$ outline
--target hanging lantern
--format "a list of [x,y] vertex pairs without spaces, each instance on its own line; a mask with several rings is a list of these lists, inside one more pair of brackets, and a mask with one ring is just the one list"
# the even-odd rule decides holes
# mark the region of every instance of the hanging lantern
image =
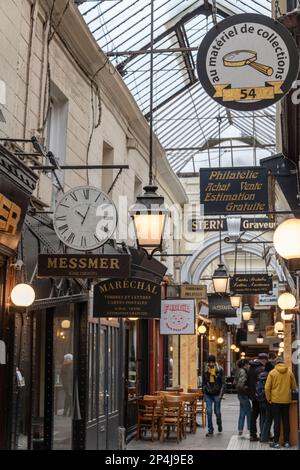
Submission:
[[241,301],[241,297],[239,296],[232,296],[231,295],[230,300],[232,307],[238,309],[240,307]]
[[294,317],[295,316],[291,313],[287,314],[284,310],[282,310],[281,315],[281,319],[284,321],[292,321]]
[[276,322],[274,326],[274,329],[275,333],[279,333],[279,331],[283,331],[284,330],[284,326],[282,322]]
[[144,194],[138,197],[135,205],[130,210],[130,215],[133,220],[136,235],[137,247],[146,251],[149,257],[153,255],[155,251],[161,251],[162,247],[163,237],[166,221],[169,211],[164,204],[164,198],[156,193],[158,188],[153,185],[144,186]]
[[278,306],[283,310],[290,310],[294,308],[295,308],[297,302],[295,296],[292,294],[288,292],[284,292],[286,293],[281,294],[278,299]]
[[242,311],[243,320],[245,321],[249,321],[250,320],[252,315],[252,311],[248,304],[245,304]]
[[264,340],[264,338],[260,333],[259,335],[256,339],[257,343],[259,344],[263,344]]
[[227,271],[223,264],[219,264],[217,269],[215,271],[212,278],[213,283],[215,292],[218,293],[223,294],[227,292],[227,289],[229,278]]
[[200,325],[202,326],[199,326],[198,330],[199,334],[203,335],[204,334],[206,333],[207,329],[205,325]]
[[250,320],[247,325],[247,328],[249,333],[253,333],[255,330],[255,326],[256,326],[254,321],[252,320]]
[[300,219],[293,218],[287,220],[278,226],[274,234],[273,240],[275,249],[277,253],[285,259],[289,260],[292,259],[296,259],[300,258]]
[[14,305],[20,307],[28,307],[33,304],[33,303],[35,299],[35,293],[34,289],[28,284],[23,283],[19,284],[18,284],[12,289],[11,294],[11,300]]

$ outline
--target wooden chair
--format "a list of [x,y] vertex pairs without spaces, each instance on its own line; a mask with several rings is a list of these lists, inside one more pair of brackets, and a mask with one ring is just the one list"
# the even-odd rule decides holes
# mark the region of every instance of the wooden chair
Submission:
[[193,393],[197,394],[198,398],[197,403],[197,414],[198,412],[201,416],[202,426],[204,429],[206,426],[206,404],[204,400],[204,394],[202,390],[198,388],[188,388],[188,393]]
[[197,406],[198,394],[194,393],[180,393],[180,395],[179,395],[182,400],[184,404],[184,411],[185,429],[188,425],[190,428],[190,432],[192,433],[196,433],[197,431],[197,423],[196,419],[197,413]]
[[176,396],[165,396],[164,399],[162,409],[161,428],[160,439],[163,443],[165,436],[165,430],[167,430],[167,435],[169,438],[170,429],[175,429],[177,442],[178,444],[182,438],[184,431],[183,403],[180,397]]
[[166,387],[165,391],[170,392],[177,392],[178,395],[180,393],[183,392],[183,388],[177,387]]
[[146,435],[147,428],[151,428],[151,440],[154,441],[154,433],[156,429],[159,433],[160,426],[159,425],[160,415],[156,414],[157,400],[151,400],[137,399],[137,434],[136,438],[137,440],[141,439],[142,435],[142,431],[143,429]]
[[161,396],[178,396],[179,394],[179,392],[175,391],[167,391],[163,390],[165,391],[160,391],[159,394]]

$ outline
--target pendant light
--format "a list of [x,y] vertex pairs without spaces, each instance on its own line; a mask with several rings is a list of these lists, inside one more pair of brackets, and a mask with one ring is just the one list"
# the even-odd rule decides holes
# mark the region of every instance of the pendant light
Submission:
[[149,125],[150,129],[149,148],[149,184],[143,188],[145,194],[138,196],[135,205],[131,208],[129,213],[133,221],[136,236],[137,246],[146,252],[150,259],[156,251],[162,251],[163,236],[166,222],[169,211],[164,204],[164,198],[157,194],[158,187],[153,182],[153,93],[153,59],[154,55],[153,51],[154,43],[154,0],[151,0],[151,28],[150,51],[150,120]]
[[294,317],[295,316],[291,313],[287,313],[283,310],[282,309],[281,315],[281,319],[284,321],[292,321]]
[[281,294],[278,299],[278,306],[283,310],[290,310],[295,308],[297,302],[295,296],[292,294],[288,292],[284,292],[286,293]]
[[279,333],[279,332],[284,330],[284,326],[282,322],[276,322],[274,326],[274,329],[275,333]]
[[260,333],[259,336],[256,338],[257,344],[263,344],[264,340],[264,338]]
[[256,326],[254,321],[252,320],[250,320],[249,322],[248,320],[247,327],[249,333],[253,333],[255,330],[255,326]]
[[198,329],[198,333],[201,335],[205,334],[207,330],[206,326],[204,325],[200,325]]
[[249,305],[247,304],[245,304],[242,311],[243,320],[245,321],[249,321],[250,320],[252,315],[252,311]]
[[227,271],[223,263],[222,262],[222,249],[221,228],[221,223],[220,226],[220,232],[219,230],[220,238],[219,240],[220,244],[220,259],[218,267],[214,272],[212,279],[214,287],[215,292],[221,294],[225,294],[227,291],[228,284],[229,278]]
[[241,301],[241,297],[236,295],[230,297],[230,300],[232,307],[238,309],[240,307]]
[[218,337],[217,342],[220,346],[221,345],[224,343],[224,338],[222,337]]
[[35,299],[35,292],[31,285],[23,283],[19,283],[21,284],[18,284],[12,289],[11,294],[11,300],[14,305],[18,307],[28,307],[32,305]]

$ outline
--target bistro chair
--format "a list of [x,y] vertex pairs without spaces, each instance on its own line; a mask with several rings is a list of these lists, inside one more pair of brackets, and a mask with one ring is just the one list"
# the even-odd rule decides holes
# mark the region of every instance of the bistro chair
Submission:
[[170,391],[162,390],[164,391],[159,391],[159,395],[162,396],[178,396],[179,394],[179,392],[175,391]]
[[166,387],[165,391],[170,392],[176,392],[178,393],[183,392],[183,388],[177,387]]
[[202,390],[198,388],[188,388],[188,393],[195,393],[197,396],[198,397],[197,402],[197,414],[201,414],[202,426],[204,429],[206,426],[206,404],[204,398],[204,394]]
[[160,439],[163,443],[165,436],[165,432],[167,429],[167,437],[169,437],[170,431],[171,429],[175,431],[176,435],[177,443],[179,443],[184,433],[183,401],[179,397],[171,396],[165,396],[164,398],[162,410],[161,427]]
[[160,416],[157,415],[155,411],[157,406],[157,400],[151,400],[137,399],[137,434],[136,438],[137,440],[141,439],[142,435],[142,431],[144,431],[144,435],[147,433],[147,428],[151,428],[151,440],[154,441],[154,433],[156,429],[159,434],[159,424]]
[[184,404],[184,411],[185,429],[188,425],[190,428],[190,432],[192,433],[196,433],[197,431],[197,424],[196,420],[197,412],[197,404],[198,394],[192,393],[180,393],[180,395],[179,395],[182,400]]

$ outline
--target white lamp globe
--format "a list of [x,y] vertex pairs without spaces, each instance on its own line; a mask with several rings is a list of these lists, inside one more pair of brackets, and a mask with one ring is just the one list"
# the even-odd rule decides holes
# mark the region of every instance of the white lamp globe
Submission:
[[284,342],[280,342],[279,347],[280,348],[284,348]]
[[274,326],[274,329],[275,333],[279,333],[277,332],[282,331],[284,330],[284,326],[282,322],[276,322]]
[[199,334],[205,334],[207,330],[208,329],[204,326],[206,325],[202,325],[200,326],[199,326],[198,330]]
[[275,249],[278,254],[287,260],[300,258],[300,219],[293,218],[287,220],[278,226],[274,234],[273,240]]
[[292,313],[288,314],[284,312],[286,311],[282,310],[281,315],[281,319],[284,321],[292,321],[294,316]]
[[224,338],[223,337],[219,337],[217,340],[217,343],[221,345],[222,344],[224,343]]
[[240,352],[240,348],[237,347],[235,350],[236,353],[239,353]]
[[63,320],[61,323],[61,327],[65,329],[69,329],[71,324],[70,320]]
[[28,307],[33,304],[33,303],[35,299],[35,292],[33,288],[29,285],[24,283],[20,283],[22,284],[18,284],[12,289],[11,294],[11,300],[14,305],[20,307]]
[[293,309],[296,305],[296,299],[294,295],[288,292],[284,292],[286,293],[281,294],[278,299],[278,303],[279,307],[283,310],[289,310]]
[[230,348],[230,349],[234,351],[235,350],[237,346],[234,344],[232,344]]

